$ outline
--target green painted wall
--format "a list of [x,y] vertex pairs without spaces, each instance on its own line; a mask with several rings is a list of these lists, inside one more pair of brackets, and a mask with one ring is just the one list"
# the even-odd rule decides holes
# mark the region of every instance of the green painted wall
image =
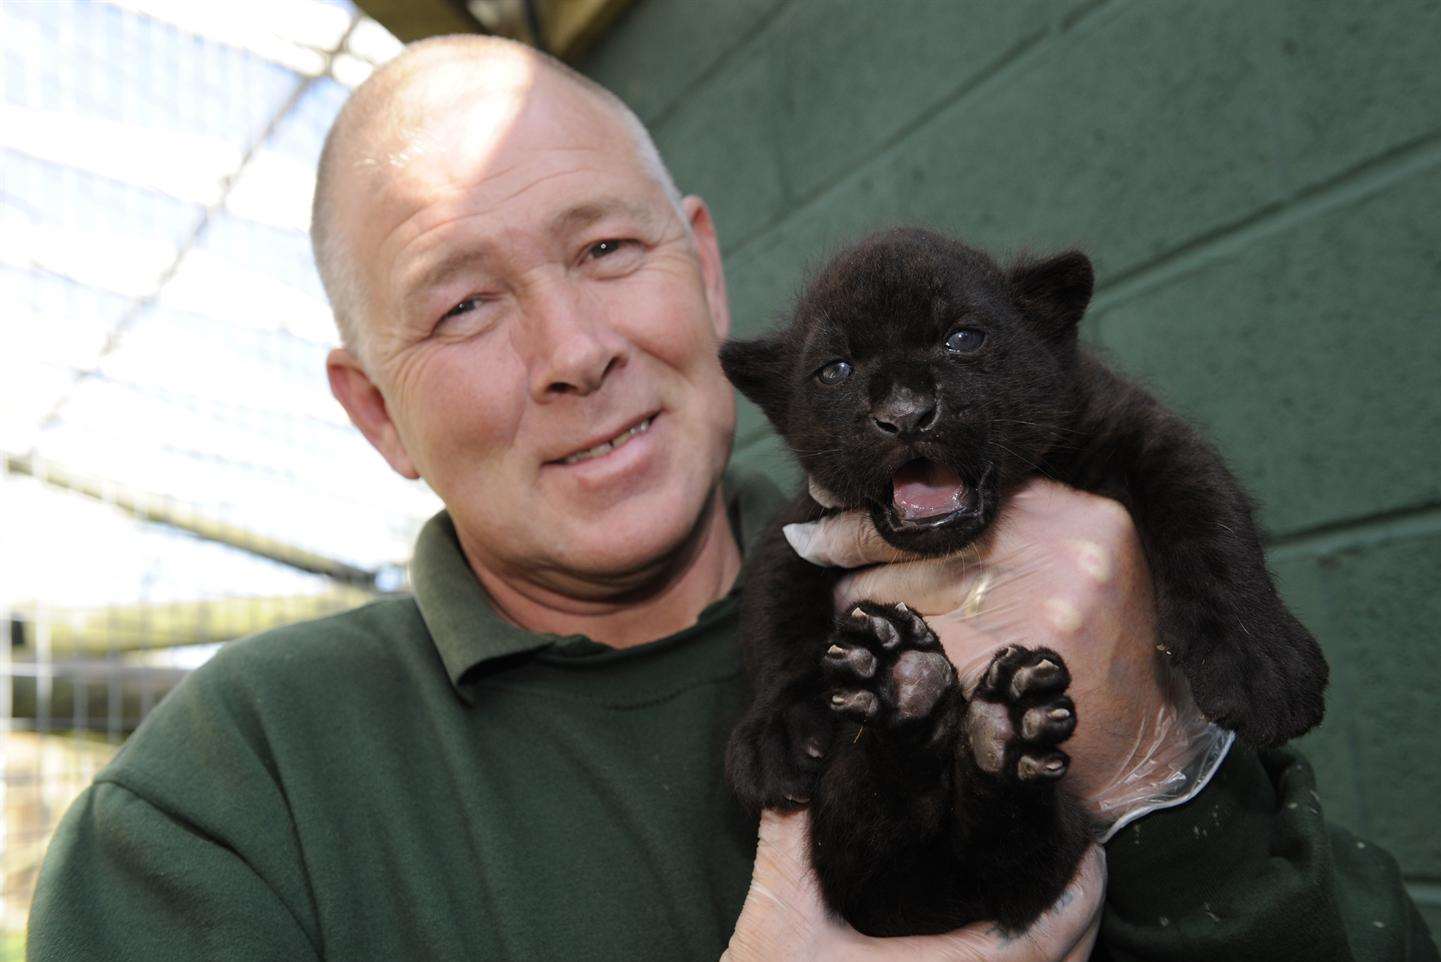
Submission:
[[[626,99],[649,124],[682,189],[708,198],[723,238],[736,326],[745,335],[768,325],[827,251],[877,225],[931,223],[998,251],[1080,245],[1096,259],[1100,284],[1085,336],[1209,431],[1261,504],[1273,565],[1288,599],[1321,639],[1335,670],[1327,723],[1303,743],[1320,768],[1329,815],[1396,853],[1435,932],[1441,928],[1441,757],[1429,728],[1441,702],[1441,158],[1441,2],[1334,3],[1311,0],[1111,0],[1107,2],[912,0],[640,0],[580,66]],[[791,471],[753,409],[744,409],[737,456],[787,475]]]

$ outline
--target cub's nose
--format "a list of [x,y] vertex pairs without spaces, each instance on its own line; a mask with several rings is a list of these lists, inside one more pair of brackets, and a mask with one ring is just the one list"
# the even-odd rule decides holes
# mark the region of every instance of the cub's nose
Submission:
[[880,431],[889,436],[908,438],[924,432],[933,426],[937,418],[938,408],[934,397],[898,387],[892,391],[883,402],[872,409],[872,421]]

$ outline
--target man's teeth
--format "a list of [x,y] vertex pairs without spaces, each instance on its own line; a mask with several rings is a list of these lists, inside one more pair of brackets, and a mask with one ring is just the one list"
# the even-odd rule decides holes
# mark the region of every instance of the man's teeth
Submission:
[[591,448],[566,457],[560,462],[567,465],[601,456],[623,445],[632,438],[647,431],[653,420],[653,415],[612,439]]

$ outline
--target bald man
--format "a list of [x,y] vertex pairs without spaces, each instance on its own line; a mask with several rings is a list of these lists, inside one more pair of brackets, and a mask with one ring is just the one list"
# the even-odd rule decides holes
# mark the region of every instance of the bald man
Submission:
[[[505,42],[461,37],[415,45],[359,88],[338,119],[321,158],[313,230],[316,254],[343,340],[326,362],[333,394],[394,471],[429,482],[446,506],[420,533],[412,566],[413,595],[232,643],[169,695],[67,814],[47,856],[31,916],[34,959],[628,959],[978,957],[1034,960],[1085,957],[1100,923],[1102,871],[1095,856],[1063,904],[1023,940],[975,927],[954,936],[883,944],[862,939],[822,911],[805,874],[803,816],[765,818],[761,834],[721,784],[722,745],[746,695],[738,661],[736,591],[743,553],[780,502],[767,481],[726,473],[735,409],[715,353],[731,322],[714,225],[703,201],[678,194],[643,128],[615,97],[550,60]],[[1146,833],[1117,836],[1098,953],[1175,958],[1324,958],[1346,944],[1346,922],[1365,917],[1369,958],[1408,945],[1416,924],[1387,857],[1333,840],[1316,812],[1309,771],[1295,756],[1235,753],[1196,805],[1147,819]],[[1043,548],[1086,525],[1120,570],[1143,571],[1125,524],[1100,525],[1095,500],[1057,492],[1044,511],[1021,510],[1012,528]],[[1146,607],[1144,576],[1115,578],[1076,612],[1081,625]],[[1047,591],[1085,575],[1062,564]]]

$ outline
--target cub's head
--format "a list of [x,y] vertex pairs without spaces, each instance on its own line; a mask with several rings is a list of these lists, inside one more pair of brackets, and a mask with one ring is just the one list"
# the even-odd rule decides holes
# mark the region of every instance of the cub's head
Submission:
[[1045,260],[1024,260],[1005,270],[984,253],[928,230],[898,229],[874,235],[830,261],[802,296],[787,328],[756,340],[727,342],[720,357],[727,377],[766,413],[811,478],[846,507],[868,507],[879,532],[895,547],[941,554],[964,547],[994,519],[1001,495],[1035,468],[1062,437],[1070,403],[1078,324],[1093,292],[1093,273],[1089,259],[1074,250]]

